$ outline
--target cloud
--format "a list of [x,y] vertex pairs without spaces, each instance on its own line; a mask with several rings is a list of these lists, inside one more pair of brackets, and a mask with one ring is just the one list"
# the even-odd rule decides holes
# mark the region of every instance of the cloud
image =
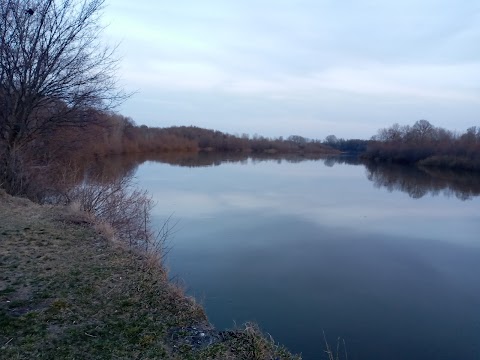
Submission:
[[478,102],[480,98],[480,63],[455,64],[451,65],[411,64],[387,64],[369,63],[352,66],[335,66],[302,75],[281,74],[276,76],[271,74],[253,77],[232,73],[208,63],[184,62],[169,62],[152,60],[146,62],[141,68],[135,67],[125,70],[125,75],[145,87],[178,91],[216,91],[244,95],[286,99],[313,98],[330,91],[376,97],[394,97]]
[[275,98],[294,98],[317,97],[331,91],[370,96],[392,96],[470,101],[479,98],[479,76],[478,50],[470,45],[480,38],[478,6],[472,1],[467,1],[460,6],[451,0],[426,0],[421,2],[410,0],[394,3],[375,0],[365,0],[349,4],[304,0],[294,3],[268,0],[234,3],[211,0],[200,3],[187,0],[181,4],[153,3],[140,0],[134,3],[119,0],[107,15],[111,26],[107,29],[109,36],[122,36],[127,51],[122,68],[122,77],[136,88],[151,90],[170,89],[174,91],[200,92],[216,90],[227,93]]
[[157,61],[153,59],[145,62],[142,67],[127,65],[124,69],[124,76],[127,81],[134,82],[140,86],[157,89],[168,89],[174,91],[195,91],[210,90],[220,85],[225,81],[227,77],[222,71],[207,63]]

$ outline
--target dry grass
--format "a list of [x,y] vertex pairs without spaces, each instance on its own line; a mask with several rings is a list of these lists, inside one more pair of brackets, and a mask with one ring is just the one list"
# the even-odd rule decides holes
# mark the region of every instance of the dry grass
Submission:
[[253,323],[246,323],[244,326],[236,331],[226,331],[225,336],[229,347],[234,354],[239,353],[247,359],[263,360],[264,359],[301,359],[301,357],[292,355],[286,348],[276,343],[270,334],[263,334],[257,324]]
[[323,330],[323,336],[325,347],[325,353],[328,357],[328,360],[342,360],[340,359],[348,360],[348,356],[346,344],[345,340],[338,337],[337,340],[336,347],[335,351],[331,348],[327,339],[326,336],[325,332]]

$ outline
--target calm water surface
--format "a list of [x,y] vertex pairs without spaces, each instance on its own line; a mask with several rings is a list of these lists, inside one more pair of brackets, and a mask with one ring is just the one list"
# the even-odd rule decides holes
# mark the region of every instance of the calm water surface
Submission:
[[210,320],[218,328],[229,328],[250,320],[258,322],[263,329],[294,352],[302,353],[305,359],[325,359],[322,329],[333,345],[339,336],[345,339],[350,359],[463,359],[480,359],[480,197],[480,182],[478,178],[449,173],[437,174],[399,167],[386,168],[338,163],[333,160],[292,162],[282,161],[256,161],[249,160],[206,167],[186,167],[151,161],[141,164],[136,174],[140,185],[150,191],[158,203],[153,215],[159,224],[171,215],[178,222],[168,261],[171,273],[185,283],[189,293],[205,306]]

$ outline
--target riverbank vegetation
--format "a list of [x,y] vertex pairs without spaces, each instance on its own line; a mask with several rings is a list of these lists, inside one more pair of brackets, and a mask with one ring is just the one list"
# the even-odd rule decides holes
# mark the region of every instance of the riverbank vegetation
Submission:
[[338,138],[334,135],[328,135],[322,143],[326,145],[343,153],[356,154],[360,154],[364,152],[367,148],[369,140],[357,139],[348,139]]
[[425,120],[419,120],[412,126],[395,124],[390,127],[379,130],[377,135],[372,138],[362,156],[363,158],[383,162],[391,162],[403,164],[414,164],[426,167],[437,168],[446,168],[454,170],[480,171],[480,128],[472,126],[463,133],[456,133],[433,125]]

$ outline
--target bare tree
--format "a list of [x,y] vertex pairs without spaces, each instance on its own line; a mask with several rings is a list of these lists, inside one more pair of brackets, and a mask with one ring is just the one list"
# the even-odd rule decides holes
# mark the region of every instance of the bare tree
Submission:
[[292,135],[288,137],[287,140],[292,142],[300,146],[304,146],[308,141],[307,139],[301,136],[297,135]]
[[81,127],[91,122],[95,110],[108,110],[126,98],[123,92],[116,90],[115,74],[118,62],[114,55],[115,48],[100,45],[100,36],[103,28],[99,20],[104,6],[104,0],[0,0],[0,155],[3,159],[0,166],[0,184],[8,185],[17,176],[18,164],[24,162],[22,155],[24,148],[40,142],[53,131],[63,126]]
[[325,138],[324,143],[330,146],[334,146],[335,145],[339,142],[338,138],[334,135],[329,135]]
[[422,141],[429,140],[431,139],[435,129],[433,125],[429,122],[426,120],[418,120],[412,127],[412,133],[414,137],[418,140]]

